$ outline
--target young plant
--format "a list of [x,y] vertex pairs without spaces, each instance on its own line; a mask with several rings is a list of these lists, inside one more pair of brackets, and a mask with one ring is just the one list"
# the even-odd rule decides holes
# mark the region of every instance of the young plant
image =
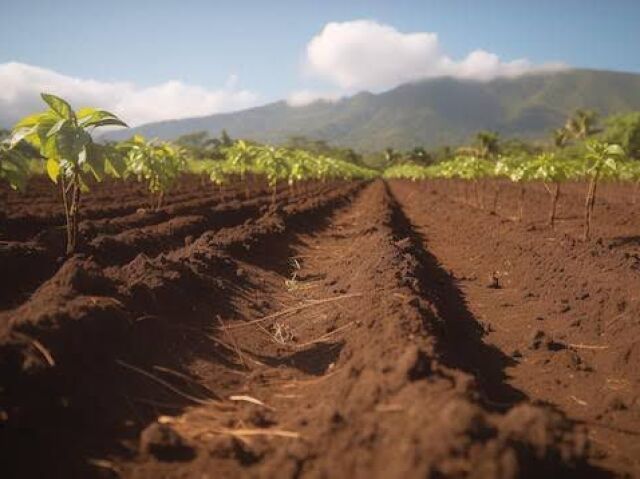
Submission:
[[12,147],[24,140],[39,150],[42,157],[46,158],[46,171],[52,181],[59,184],[65,213],[67,238],[66,251],[68,255],[73,254],[77,246],[78,218],[81,202],[81,193],[88,190],[87,178],[93,176],[96,181],[101,181],[106,174],[117,173],[117,165],[113,163],[110,149],[94,143],[91,134],[93,129],[104,126],[128,126],[115,115],[106,111],[92,108],[83,108],[75,112],[65,100],[54,95],[42,93],[41,97],[49,107],[46,111],[28,116],[19,121],[14,128],[11,141]]
[[239,174],[240,181],[245,183],[245,195],[248,199],[250,195],[250,189],[248,184],[246,181],[246,174],[252,170],[254,166],[254,161],[258,153],[259,149],[254,146],[249,144],[242,140],[238,140],[231,146],[226,149],[226,156],[231,168]]
[[[555,224],[558,200],[561,192],[561,182],[567,179],[571,174],[571,165],[565,161],[559,159],[555,153],[546,152],[538,155],[528,162],[525,168],[524,176],[528,179],[542,181],[551,198],[548,220],[548,224],[553,228]],[[550,182],[552,187],[547,186]]]
[[227,163],[222,161],[214,161],[209,164],[207,171],[209,178],[211,182],[218,186],[221,199],[224,199],[224,185],[227,183],[228,179]]
[[125,152],[126,174],[134,174],[139,181],[146,180],[151,197],[151,205],[154,210],[161,208],[165,194],[175,182],[181,173],[185,171],[188,165],[184,152],[178,147],[165,143],[147,142],[141,135],[135,135],[131,140],[120,145],[120,149]]
[[499,148],[499,143],[500,141],[498,132],[488,131],[481,131],[476,134],[477,148],[477,154],[480,158],[485,159],[493,157],[498,154]]
[[618,170],[617,178],[620,180],[633,182],[634,184],[630,202],[634,205],[637,204],[640,191],[640,161],[635,160],[623,163]]
[[13,147],[8,139],[0,143],[0,180],[6,182],[13,190],[24,190],[28,177],[27,158],[18,147]]
[[256,160],[256,164],[258,171],[266,176],[268,185],[272,192],[272,204],[275,204],[277,192],[277,181],[287,176],[288,168],[286,150],[282,148],[267,147],[259,150]]
[[524,202],[526,190],[525,188],[525,184],[527,169],[527,161],[521,156],[500,156],[497,161],[495,167],[495,175],[506,177],[513,183],[517,183],[519,187],[518,204],[518,215],[517,220],[522,222],[524,215]]
[[615,176],[620,165],[625,156],[625,152],[619,145],[606,143],[597,140],[587,143],[586,170],[586,174],[590,177],[589,184],[585,200],[585,208],[584,215],[585,219],[584,228],[583,239],[588,240],[590,236],[592,217],[596,196],[597,185],[600,178],[605,177]]
[[475,206],[481,209],[485,207],[482,193],[479,188],[479,182],[485,179],[493,173],[494,169],[494,165],[489,161],[477,156],[460,156],[452,160],[452,166],[458,177],[467,180],[471,180],[474,186]]

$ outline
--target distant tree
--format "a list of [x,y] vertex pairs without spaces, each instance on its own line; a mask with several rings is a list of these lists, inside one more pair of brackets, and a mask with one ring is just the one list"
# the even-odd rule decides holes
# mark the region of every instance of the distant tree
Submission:
[[397,163],[399,159],[400,161],[401,155],[392,148],[390,147],[389,147],[384,150],[384,160],[387,165],[392,165],[396,163]]
[[296,135],[288,138],[285,145],[292,148],[299,149],[319,154],[323,154],[327,155],[335,151],[336,149],[332,147],[324,140],[314,139],[301,135]]
[[489,131],[481,131],[476,134],[477,149],[477,153],[480,158],[489,158],[494,156],[498,154],[499,150],[499,135],[497,132]]
[[4,129],[0,129],[0,141],[1,141],[7,138],[11,135],[11,132],[8,130]]
[[552,135],[553,143],[556,148],[562,148],[566,145],[569,140],[571,135],[569,131],[565,128],[558,128],[552,131]]
[[542,149],[540,145],[539,145],[516,138],[511,138],[500,142],[500,153],[505,156],[533,155],[541,153]]
[[307,149],[312,141],[304,136],[299,135],[295,135],[289,137],[285,143],[285,146],[292,148]]
[[233,145],[234,143],[232,139],[224,128],[221,133],[220,140],[220,144],[225,147],[229,147]]
[[570,116],[567,120],[564,128],[573,139],[584,140],[599,131],[596,127],[598,119],[597,113],[591,110],[578,109],[572,116]]
[[354,150],[350,148],[342,150],[341,160],[342,159],[361,166],[364,166],[363,159],[362,155],[358,153]]
[[318,155],[327,156],[346,161],[363,166],[365,165],[362,155],[350,148],[341,148],[328,144],[325,140],[313,139],[300,135],[296,135],[288,138],[284,145],[285,146],[290,148],[302,150]]
[[426,165],[433,163],[433,159],[429,152],[425,148],[421,146],[417,146],[412,149],[405,154],[405,158],[411,162]]
[[640,112],[633,112],[629,113],[616,115],[610,117],[605,120],[605,128],[602,134],[603,140],[608,143],[617,144],[621,146],[629,157],[635,159],[640,159]]
[[209,133],[205,131],[201,131],[193,133],[187,134],[178,137],[175,141],[175,143],[182,146],[194,148],[204,148],[206,143],[209,138]]
[[437,149],[433,152],[432,157],[434,162],[439,162],[448,160],[453,158],[455,152],[451,146],[447,145],[443,145]]
[[217,138],[209,138],[204,142],[204,146],[205,150],[210,151],[212,150],[217,152],[220,148],[222,145],[221,140]]

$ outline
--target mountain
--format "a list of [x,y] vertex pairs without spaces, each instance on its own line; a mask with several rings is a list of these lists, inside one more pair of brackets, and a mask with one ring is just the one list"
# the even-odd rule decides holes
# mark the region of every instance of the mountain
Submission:
[[279,143],[296,134],[326,140],[333,144],[369,151],[390,147],[405,149],[420,145],[430,148],[447,144],[459,144],[466,141],[480,129],[496,130],[504,136],[534,139],[548,136],[551,130],[562,125],[568,114],[579,108],[592,108],[602,115],[640,109],[640,74],[575,69],[551,73],[531,74],[514,78],[503,78],[485,82],[440,78],[405,84],[379,94],[365,92],[334,102],[321,101],[295,108],[282,101],[237,112],[147,124],[133,129],[108,133],[107,139],[124,139],[135,133],[170,140],[187,133],[206,131],[217,137],[224,128],[232,137]]

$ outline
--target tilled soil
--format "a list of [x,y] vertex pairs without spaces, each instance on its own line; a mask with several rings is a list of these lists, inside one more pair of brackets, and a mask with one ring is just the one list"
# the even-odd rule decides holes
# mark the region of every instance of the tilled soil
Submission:
[[[7,477],[501,477],[603,477],[637,473],[637,431],[640,427],[637,371],[637,266],[629,252],[609,248],[607,242],[579,243],[569,235],[519,223],[452,201],[445,184],[371,183],[310,184],[293,192],[283,188],[275,201],[263,190],[246,199],[240,190],[217,198],[197,189],[177,193],[160,212],[136,212],[142,200],[132,185],[125,211],[104,222],[98,207],[84,219],[85,250],[62,263],[55,247],[30,221],[21,220],[18,203],[10,201],[5,223],[17,233],[3,257],[9,263],[30,246],[55,259],[49,268],[14,287],[23,296],[7,295],[0,318],[0,448]],[[39,229],[57,224],[42,213]]]
[[[640,476],[640,323],[640,250],[634,236],[639,231],[638,206],[605,195],[596,207],[596,238],[590,242],[579,241],[582,225],[576,218],[580,212],[580,190],[575,184],[559,207],[564,221],[553,230],[544,224],[546,205],[544,201],[537,207],[530,198],[523,224],[509,220],[509,213],[499,216],[460,203],[443,184],[417,184],[394,182],[392,189],[432,256],[432,263],[452,278],[464,304],[446,301],[441,307],[450,314],[481,324],[483,343],[504,354],[489,371],[483,370],[483,363],[472,348],[462,362],[475,369],[495,401],[511,403],[525,399],[551,404],[588,428],[591,461],[620,475]],[[451,341],[459,345],[465,344],[466,331],[462,328]],[[505,201],[502,213],[508,212],[509,203]],[[504,383],[515,389],[505,392]]]

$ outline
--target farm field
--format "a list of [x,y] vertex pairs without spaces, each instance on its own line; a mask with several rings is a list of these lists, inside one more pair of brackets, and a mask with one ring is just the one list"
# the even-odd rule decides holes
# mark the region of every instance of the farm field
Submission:
[[78,229],[81,240],[78,253],[64,260],[64,214],[53,185],[37,177],[26,194],[6,193],[0,249],[1,288],[0,307],[0,449],[7,453],[6,470],[18,471],[19,477],[216,477],[293,477],[606,477],[640,474],[640,372],[638,207],[632,203],[633,184],[602,184],[596,201],[592,241],[581,241],[585,182],[563,184],[555,230],[546,225],[548,194],[540,183],[527,183],[522,220],[517,222],[519,187],[504,180],[489,180],[486,193],[501,190],[493,212],[470,205],[457,180],[306,181],[276,192],[259,182],[247,196],[244,185],[231,182],[220,189],[194,175],[182,177],[158,210],[150,210],[144,185],[129,181],[97,184],[85,198]]

